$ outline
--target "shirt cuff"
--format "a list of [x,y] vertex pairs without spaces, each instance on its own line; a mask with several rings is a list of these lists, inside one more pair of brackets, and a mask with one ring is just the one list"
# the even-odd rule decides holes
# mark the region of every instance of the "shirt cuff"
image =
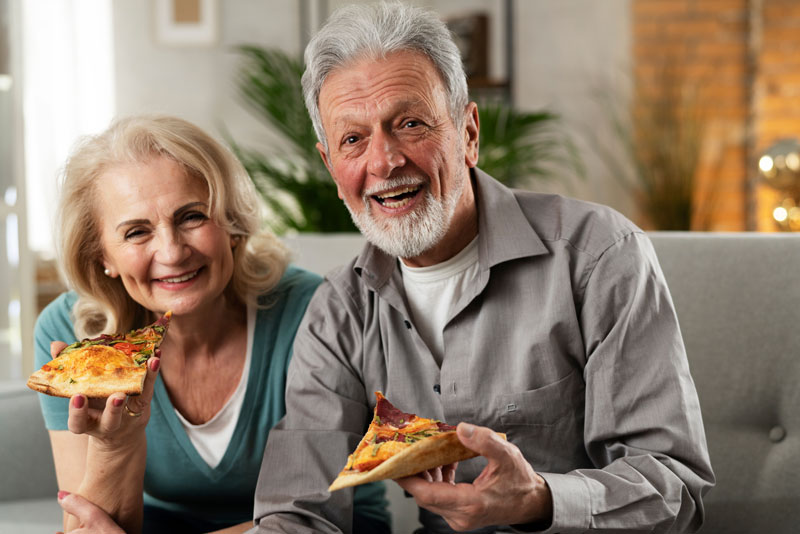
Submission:
[[537,472],[545,480],[550,488],[553,506],[552,524],[546,530],[535,531],[519,530],[525,527],[520,525],[513,527],[515,532],[540,532],[544,534],[558,533],[565,534],[582,533],[589,529],[591,522],[591,499],[589,489],[585,481],[582,477],[571,475]]

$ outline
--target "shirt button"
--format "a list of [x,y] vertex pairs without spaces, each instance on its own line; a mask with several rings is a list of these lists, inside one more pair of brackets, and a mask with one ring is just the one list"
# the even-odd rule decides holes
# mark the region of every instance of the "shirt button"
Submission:
[[777,443],[781,441],[786,437],[786,431],[782,426],[778,425],[772,428],[769,433],[769,438],[772,442]]
[[411,323],[407,320],[404,320],[404,323],[407,329],[411,329],[412,327]]
[[433,389],[437,394],[439,394],[441,393],[441,389],[440,384],[434,384]]

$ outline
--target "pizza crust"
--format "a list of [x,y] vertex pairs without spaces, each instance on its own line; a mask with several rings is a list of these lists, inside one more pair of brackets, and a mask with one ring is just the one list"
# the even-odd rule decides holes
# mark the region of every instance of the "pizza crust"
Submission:
[[132,396],[141,394],[146,374],[146,368],[131,371],[128,377],[116,380],[112,383],[101,382],[88,384],[79,382],[74,384],[63,381],[47,380],[46,376],[37,376],[38,371],[29,378],[27,386],[34,390],[51,396],[69,398],[80,393],[90,398],[105,398],[114,393],[124,393]]
[[[332,491],[371,482],[389,479],[397,479],[413,475],[434,468],[469,459],[479,455],[462,444],[455,431],[448,431],[416,442],[397,454],[386,460],[371,470],[363,472],[341,472],[327,490]],[[504,438],[505,434],[497,434]]]

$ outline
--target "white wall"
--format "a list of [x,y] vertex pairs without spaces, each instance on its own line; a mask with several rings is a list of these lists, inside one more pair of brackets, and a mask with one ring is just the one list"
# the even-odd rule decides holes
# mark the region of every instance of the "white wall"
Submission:
[[234,81],[239,57],[233,50],[234,46],[247,43],[281,48],[290,53],[300,53],[299,18],[299,2],[292,1],[238,0],[219,0],[219,40],[215,45],[194,47],[169,46],[157,43],[154,33],[153,2],[140,0],[115,0],[113,6],[117,114],[123,115],[146,112],[160,112],[174,114],[196,123],[208,131],[218,135],[225,127],[242,143],[276,142],[275,138],[239,104]]
[[613,98],[620,106],[624,105],[630,92],[631,39],[630,18],[630,0],[514,0],[515,72],[514,101],[519,108],[532,110],[546,108],[562,115],[566,126],[577,145],[585,163],[587,175],[586,180],[573,182],[571,188],[561,182],[545,188],[550,190],[609,205],[631,216],[634,211],[630,197],[620,185],[619,179],[612,175],[595,147],[602,146],[618,154],[621,149],[609,123],[609,110],[604,99]]

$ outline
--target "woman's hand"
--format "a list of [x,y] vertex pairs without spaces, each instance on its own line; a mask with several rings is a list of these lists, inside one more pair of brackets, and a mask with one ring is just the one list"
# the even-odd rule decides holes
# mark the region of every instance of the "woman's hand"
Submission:
[[[128,445],[134,445],[142,437],[150,415],[150,404],[153,394],[155,381],[160,365],[160,350],[156,349],[154,356],[147,360],[147,371],[141,395],[128,397],[123,393],[115,393],[105,399],[90,399],[83,395],[75,395],[70,399],[69,408],[68,428],[72,433],[89,435],[98,440],[97,444],[114,449]],[[50,347],[52,357],[56,356],[67,344],[55,340]]]
[[69,531],[72,534],[126,534],[101,508],[77,494],[71,494],[65,491],[61,491],[58,495],[58,501],[63,510],[78,519],[79,525],[77,529]]

